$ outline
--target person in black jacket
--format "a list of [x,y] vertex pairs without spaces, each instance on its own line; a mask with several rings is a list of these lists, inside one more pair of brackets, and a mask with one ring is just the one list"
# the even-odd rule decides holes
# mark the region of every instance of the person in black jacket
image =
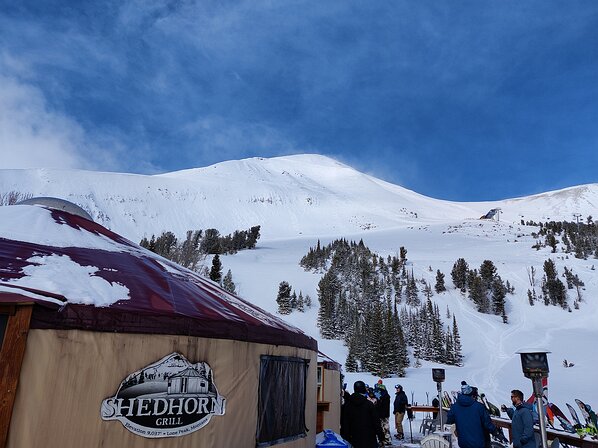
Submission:
[[391,446],[392,444],[390,432],[389,422],[390,410],[390,396],[388,393],[384,384],[382,384],[382,380],[379,380],[375,387],[376,395],[378,399],[376,407],[381,423],[382,428],[384,435],[384,439],[383,441],[384,445]]
[[378,448],[378,440],[382,441],[384,437],[380,423],[380,420],[374,405],[366,398],[367,394],[366,386],[363,381],[356,381],[354,384],[354,393],[350,395],[345,394],[345,403],[342,410],[342,415],[341,436],[350,443],[355,448]]
[[395,425],[397,433],[395,437],[400,440],[404,439],[404,432],[402,423],[403,421],[408,404],[408,400],[406,395],[401,385],[395,385],[396,392],[393,407],[393,413],[395,417]]

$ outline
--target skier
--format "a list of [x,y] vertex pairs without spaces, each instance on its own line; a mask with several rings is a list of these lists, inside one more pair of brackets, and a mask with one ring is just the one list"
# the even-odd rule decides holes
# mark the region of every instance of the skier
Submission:
[[490,419],[489,413],[482,403],[477,401],[477,388],[471,386],[462,381],[461,393],[458,394],[456,402],[452,404],[447,416],[447,424],[456,424],[456,428],[458,436],[458,443],[460,448],[484,448],[490,445],[490,434],[499,432],[498,428],[494,425]]
[[406,395],[401,385],[395,385],[396,392],[394,401],[393,406],[393,413],[395,417],[395,425],[397,433],[395,437],[400,440],[404,439],[404,432],[402,423],[403,421],[408,404],[408,400]]
[[511,393],[512,408],[507,408],[506,412],[512,421],[512,439],[514,448],[536,448],[537,442],[533,426],[534,422],[532,413],[533,405],[523,401],[524,396],[522,391],[518,390],[512,390]]
[[383,443],[388,446],[391,446],[392,444],[390,433],[389,421],[390,409],[390,396],[387,391],[385,386],[380,379],[375,386],[375,395],[377,396],[378,400],[376,407],[381,423],[382,428],[384,435],[384,439]]
[[378,448],[378,440],[382,441],[384,438],[378,415],[374,406],[368,399],[366,386],[363,381],[356,381],[354,384],[354,393],[350,395],[346,394],[343,410],[341,430],[341,436],[349,442],[355,448]]

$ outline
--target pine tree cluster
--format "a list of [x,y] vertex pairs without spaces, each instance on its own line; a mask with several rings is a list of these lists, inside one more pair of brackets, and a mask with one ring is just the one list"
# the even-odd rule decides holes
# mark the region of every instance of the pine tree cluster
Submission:
[[205,254],[233,254],[240,250],[255,248],[257,241],[260,237],[260,227],[258,224],[245,231],[238,231],[222,237],[217,229],[187,231],[185,241],[179,241],[173,232],[166,231],[156,238],[154,234],[149,240],[144,237],[139,244],[143,247],[181,265],[189,269],[196,270],[199,262]]
[[[304,269],[324,272],[318,286],[318,298],[320,305],[318,316],[318,324],[322,338],[343,340],[350,350],[345,365],[347,371],[367,371],[382,377],[393,375],[403,376],[409,363],[407,334],[403,334],[407,325],[414,322],[408,314],[400,315],[398,309],[400,304],[404,303],[404,309],[422,306],[419,291],[423,283],[423,291],[428,298],[433,294],[433,289],[427,282],[415,279],[413,272],[406,269],[407,250],[401,246],[398,256],[380,257],[364,245],[363,240],[357,242],[338,239],[323,248],[319,241],[299,262]],[[445,353],[446,339],[441,321],[436,327],[442,339],[435,339],[436,351]],[[444,278],[437,275],[436,291],[442,291],[444,287]],[[427,328],[419,333],[430,339],[424,332],[432,328]],[[460,345],[457,358],[461,363]],[[443,357],[444,362],[449,358]]]
[[463,361],[461,342],[456,319],[453,314],[452,325],[445,330],[440,314],[439,307],[428,298],[426,303],[417,308],[408,309],[404,306],[399,314],[404,325],[407,343],[413,347],[413,355],[418,360],[427,360],[452,365],[461,366]]
[[489,314],[493,314],[502,316],[504,324],[508,322],[505,306],[506,293],[514,294],[514,289],[507,280],[506,285],[498,274],[494,263],[490,260],[484,260],[479,269],[469,269],[469,265],[463,258],[459,258],[454,264],[451,273],[454,286],[463,293],[468,293],[468,297],[476,306],[478,312]]
[[560,246],[564,253],[571,254],[580,259],[588,259],[589,257],[598,258],[598,223],[594,222],[592,216],[588,216],[585,223],[583,222],[551,221],[546,223],[529,221],[525,223],[527,225],[540,226],[540,231],[531,235],[539,240],[532,247],[536,249],[543,247],[551,247],[553,253],[556,253]]
[[301,290],[298,296],[287,281],[280,282],[276,301],[278,305],[278,312],[281,314],[289,314],[294,311],[305,312],[306,308],[311,308],[312,304],[311,298],[308,294],[304,296]]
[[566,309],[568,308],[567,299],[566,288],[562,281],[558,277],[556,265],[553,260],[549,259],[544,262],[544,272],[545,274],[542,283],[542,291],[545,305],[556,305]]

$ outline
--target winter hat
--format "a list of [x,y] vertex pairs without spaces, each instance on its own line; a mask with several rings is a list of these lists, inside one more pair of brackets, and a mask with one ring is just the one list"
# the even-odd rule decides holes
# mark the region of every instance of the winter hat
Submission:
[[473,392],[473,388],[464,381],[462,381],[461,384],[461,393],[465,395],[472,395]]
[[381,379],[379,379],[377,383],[378,385],[382,385],[383,384],[383,380]]
[[367,393],[366,386],[364,382],[359,380],[354,383],[354,392],[356,393],[363,394]]
[[395,389],[399,390],[400,389],[402,390],[403,389],[401,385],[400,384],[396,384],[398,385],[395,385]]

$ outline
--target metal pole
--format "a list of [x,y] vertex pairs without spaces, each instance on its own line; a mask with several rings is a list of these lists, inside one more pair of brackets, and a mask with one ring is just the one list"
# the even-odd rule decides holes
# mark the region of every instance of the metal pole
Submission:
[[[413,439],[412,424],[412,419],[410,418],[409,411],[410,410],[406,409],[407,416],[409,421],[410,433],[410,439],[412,444],[414,443]],[[411,395],[412,399],[411,400],[411,406],[415,405],[414,400],[414,393],[412,390]]]
[[[443,415],[442,410],[443,412],[442,403],[442,384],[441,382],[437,382],[438,397],[439,403],[439,426],[440,426],[439,430],[443,432]],[[543,447],[546,448],[548,447]]]
[[540,429],[542,440],[542,448],[548,448],[547,436],[547,432],[545,420],[545,415],[543,401],[543,396],[542,377],[536,377],[532,379],[533,383],[533,387],[534,395],[536,398],[537,412],[538,410],[539,418]]

